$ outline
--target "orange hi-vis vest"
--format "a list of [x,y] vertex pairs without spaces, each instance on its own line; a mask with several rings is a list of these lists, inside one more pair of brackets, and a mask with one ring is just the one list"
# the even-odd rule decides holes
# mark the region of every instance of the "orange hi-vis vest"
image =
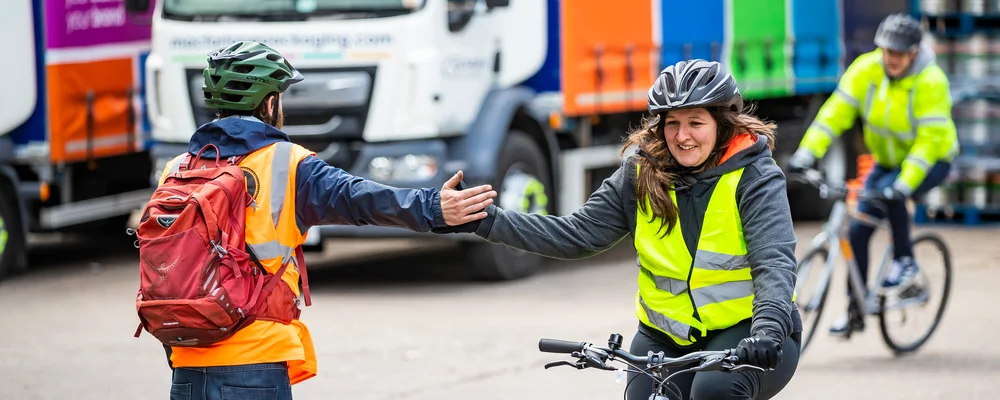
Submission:
[[[175,367],[196,367],[225,366],[275,362],[288,363],[290,382],[294,384],[315,376],[317,368],[313,343],[307,327],[299,319],[299,285],[300,267],[296,258],[296,249],[305,242],[307,232],[300,232],[296,222],[295,197],[296,170],[299,164],[305,157],[316,154],[301,146],[288,142],[277,142],[250,153],[238,162],[245,175],[247,189],[254,200],[246,210],[245,241],[268,273],[274,274],[286,263],[290,263],[258,315],[257,320],[225,340],[208,347],[172,347],[171,363]],[[182,154],[168,162],[160,179],[161,184],[169,173],[177,171],[186,155]],[[305,282],[306,301],[309,306],[308,287]]]

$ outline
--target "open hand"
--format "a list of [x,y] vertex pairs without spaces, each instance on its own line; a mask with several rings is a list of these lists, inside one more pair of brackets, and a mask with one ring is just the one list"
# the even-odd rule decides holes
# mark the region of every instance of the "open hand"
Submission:
[[488,215],[484,209],[492,203],[497,194],[489,184],[461,190],[456,189],[464,176],[463,171],[459,171],[443,185],[440,195],[441,207],[445,222],[449,226],[455,226],[483,219]]

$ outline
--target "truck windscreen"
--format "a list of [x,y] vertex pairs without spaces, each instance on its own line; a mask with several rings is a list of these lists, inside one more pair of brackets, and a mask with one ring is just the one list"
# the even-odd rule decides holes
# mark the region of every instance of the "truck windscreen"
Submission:
[[425,0],[211,0],[166,0],[163,5],[163,15],[164,19],[211,21],[244,20],[273,21],[291,21],[315,18],[348,19],[376,18],[400,15],[414,12],[422,8]]

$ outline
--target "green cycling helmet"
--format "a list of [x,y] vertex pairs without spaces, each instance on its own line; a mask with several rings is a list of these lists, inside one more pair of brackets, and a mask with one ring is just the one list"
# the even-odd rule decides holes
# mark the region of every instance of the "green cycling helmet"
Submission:
[[249,41],[241,41],[208,53],[209,67],[203,71],[204,81],[203,88],[205,104],[209,107],[228,110],[251,111],[257,108],[269,93],[277,92],[281,93],[290,85],[304,80],[302,75],[294,68],[276,51],[261,43]]

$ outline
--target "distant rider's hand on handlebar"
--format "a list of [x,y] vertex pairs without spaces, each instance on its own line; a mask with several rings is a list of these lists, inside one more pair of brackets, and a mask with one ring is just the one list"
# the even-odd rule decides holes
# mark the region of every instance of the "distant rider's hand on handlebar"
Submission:
[[881,190],[869,189],[863,190],[861,197],[865,198],[878,199],[890,201],[900,201],[905,199],[907,196],[897,189],[892,187],[888,187]]
[[814,155],[808,150],[804,148],[799,148],[788,161],[788,171],[794,173],[800,173],[812,168],[815,161]]
[[739,358],[740,363],[752,365],[767,369],[774,369],[780,361],[782,357],[782,352],[781,348],[782,340],[774,333],[763,331],[758,331],[751,336],[742,340],[736,347],[736,354]]

